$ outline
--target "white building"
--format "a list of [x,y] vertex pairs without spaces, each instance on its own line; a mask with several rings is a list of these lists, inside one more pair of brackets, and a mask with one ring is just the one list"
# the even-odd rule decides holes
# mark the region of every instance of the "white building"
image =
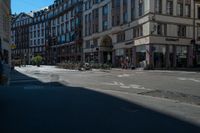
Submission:
[[29,43],[29,54],[31,60],[34,56],[39,55],[43,57],[44,60],[45,56],[45,42],[46,34],[45,36],[46,30],[46,20],[48,9],[44,9],[33,13],[33,17],[31,25],[29,27],[29,38],[30,36]]
[[[162,68],[165,67],[186,67],[193,66],[193,61],[194,55],[192,42],[193,38],[193,13],[194,7],[193,0],[106,0],[100,1],[84,0],[83,24],[84,58],[85,61],[93,61],[102,63],[106,63],[110,62],[116,66],[120,66],[121,62],[125,60],[131,64],[140,67],[146,64],[150,67]],[[195,39],[197,44],[200,44],[199,40],[200,38],[200,6],[196,3]],[[200,57],[199,52],[195,48],[197,55],[197,63],[200,63]]]

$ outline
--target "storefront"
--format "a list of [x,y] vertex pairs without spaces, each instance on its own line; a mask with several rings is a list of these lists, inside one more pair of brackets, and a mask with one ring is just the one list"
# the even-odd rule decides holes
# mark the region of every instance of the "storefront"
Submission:
[[88,52],[90,53],[85,53],[85,62],[89,62],[98,63],[98,52]]
[[187,67],[188,57],[188,47],[186,46],[176,46],[176,67]]
[[116,67],[121,67],[121,63],[125,55],[125,50],[123,49],[116,49],[115,52],[115,61]]
[[166,45],[154,45],[152,46],[153,56],[153,62],[154,68],[162,68],[166,67]]
[[141,46],[137,46],[136,49],[136,67],[144,67],[145,64],[144,64],[146,61],[146,45],[139,45]]
[[197,58],[196,56],[197,62],[197,66],[200,66],[200,45],[197,45],[197,49],[196,54]]

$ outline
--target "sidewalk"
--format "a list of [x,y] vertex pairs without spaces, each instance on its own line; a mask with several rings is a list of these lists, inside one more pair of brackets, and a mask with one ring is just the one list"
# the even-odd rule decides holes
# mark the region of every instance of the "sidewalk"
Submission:
[[172,72],[174,71],[179,72],[196,72],[200,73],[200,68],[179,68],[171,69],[173,68],[169,69],[164,69],[166,68],[160,69],[148,70],[144,70],[143,68],[129,69],[114,68],[112,68],[112,70],[117,71],[154,71],[167,72],[165,71]]

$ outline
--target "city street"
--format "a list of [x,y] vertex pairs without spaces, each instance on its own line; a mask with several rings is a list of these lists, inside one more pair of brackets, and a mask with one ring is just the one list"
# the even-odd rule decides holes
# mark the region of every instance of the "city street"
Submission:
[[11,79],[9,87],[0,88],[0,102],[1,108],[0,112],[1,124],[0,128],[6,133],[11,132],[27,132],[31,133],[38,132],[52,132],[95,133],[110,132],[114,133],[151,132],[158,132],[167,133],[171,132],[194,133],[200,133],[200,73],[195,72],[163,71],[124,70],[117,69],[109,70],[78,71],[74,70],[68,70],[56,68],[52,66],[42,66],[39,68],[35,66],[28,66],[26,67],[16,67],[16,71],[11,72]]

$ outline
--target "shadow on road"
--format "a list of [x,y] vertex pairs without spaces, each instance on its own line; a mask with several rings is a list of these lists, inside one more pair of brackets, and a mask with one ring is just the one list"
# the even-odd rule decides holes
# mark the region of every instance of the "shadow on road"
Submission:
[[142,132],[155,133],[200,133],[200,128],[197,126],[149,109],[133,103],[126,101],[116,97],[93,91],[84,88],[65,86],[59,83],[43,83],[33,78],[27,77],[27,76],[15,71],[12,78],[13,80],[10,87],[0,88],[0,133],[135,133]]

